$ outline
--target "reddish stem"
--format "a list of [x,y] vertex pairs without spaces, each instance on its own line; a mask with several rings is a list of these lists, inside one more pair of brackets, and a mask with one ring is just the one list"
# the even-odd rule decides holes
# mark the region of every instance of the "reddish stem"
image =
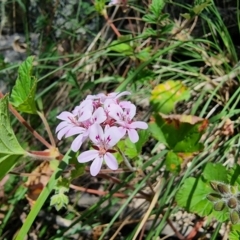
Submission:
[[[89,189],[87,188],[81,187],[71,184],[70,183],[70,188],[83,192],[85,192],[98,195],[100,196],[104,196],[108,194],[110,193],[107,191],[101,191],[93,189]],[[119,198],[128,198],[129,196],[125,194],[121,193],[115,193],[111,195]],[[137,197],[135,198],[141,198],[139,197],[135,196]]]
[[118,37],[122,36],[121,35],[118,30],[115,26],[111,21],[108,16],[106,12],[103,14],[103,15],[107,22],[110,26],[114,32],[117,36]]
[[167,219],[167,221],[170,226],[175,233],[177,237],[181,240],[184,240],[185,238],[175,227],[170,219]]
[[186,238],[186,240],[190,240],[194,238],[199,231],[199,229],[203,226],[204,220],[202,217],[195,225],[192,230],[188,235]]

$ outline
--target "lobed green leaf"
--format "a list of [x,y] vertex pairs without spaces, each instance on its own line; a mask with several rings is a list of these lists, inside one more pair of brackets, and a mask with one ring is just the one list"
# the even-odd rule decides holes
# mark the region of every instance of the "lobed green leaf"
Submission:
[[33,114],[37,114],[37,111],[35,103],[35,95],[37,84],[37,80],[33,75],[32,77],[32,72],[34,57],[31,56],[26,59],[20,66],[18,72],[18,77],[16,81],[15,85],[12,90],[11,97],[11,102],[14,107],[20,111],[27,113]]
[[166,115],[162,114],[158,115],[156,113],[155,117],[155,121],[150,123],[150,130],[157,139],[168,146],[172,150],[175,152],[182,152],[189,153],[199,151],[203,149],[203,144],[199,142],[200,139],[205,130],[207,123],[204,119],[199,118],[195,116],[185,115]]
[[25,154],[25,153],[24,149],[20,146],[16,137],[10,124],[9,114],[8,107],[8,95],[5,96],[5,97],[0,100],[0,170],[1,168],[0,175],[0,180],[5,176],[12,167],[16,164],[17,160]]
[[176,200],[179,206],[184,207],[187,211],[196,213],[200,216],[203,217],[209,215],[212,211],[213,207],[211,202],[206,198],[207,195],[212,192],[212,190],[208,183],[204,182],[203,182],[201,178],[195,178],[191,177],[187,179],[186,179],[184,183],[177,193],[176,198]]
[[217,164],[211,163],[207,163],[206,167],[204,168],[203,175],[204,179],[206,179],[208,181],[215,181],[228,182],[228,173],[226,169],[222,164],[218,163]]

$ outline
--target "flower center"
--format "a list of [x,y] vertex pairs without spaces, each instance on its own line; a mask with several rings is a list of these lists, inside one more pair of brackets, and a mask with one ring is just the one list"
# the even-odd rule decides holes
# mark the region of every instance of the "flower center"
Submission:
[[99,147],[99,156],[104,156],[106,154],[107,150],[105,148],[101,147]]

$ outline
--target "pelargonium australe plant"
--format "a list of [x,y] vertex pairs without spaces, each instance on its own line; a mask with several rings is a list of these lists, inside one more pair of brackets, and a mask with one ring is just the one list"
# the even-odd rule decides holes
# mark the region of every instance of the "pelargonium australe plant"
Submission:
[[113,153],[117,151],[113,147],[122,139],[128,136],[131,141],[135,143],[140,139],[136,129],[147,129],[148,125],[144,122],[140,121],[134,121],[133,119],[136,114],[136,106],[129,101],[120,101],[120,98],[125,95],[129,95],[131,93],[126,91],[121,93],[111,93],[106,95],[102,93],[95,95],[89,95],[77,106],[76,106],[72,112],[64,111],[56,117],[63,121],[57,126],[56,130],[58,139],[60,140],[64,137],[66,138],[75,135],[76,136],[71,145],[71,149],[76,153],[80,148],[85,140],[89,140],[91,141],[93,149],[83,152],[78,157],[78,162],[83,163],[93,161],[90,168],[90,172],[92,176],[96,176],[99,172],[104,161],[109,168],[113,170],[118,170],[118,163]]

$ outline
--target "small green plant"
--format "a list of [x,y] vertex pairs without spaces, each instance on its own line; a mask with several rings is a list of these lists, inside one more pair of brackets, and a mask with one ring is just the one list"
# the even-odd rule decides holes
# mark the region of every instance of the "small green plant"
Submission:
[[228,170],[221,164],[208,163],[204,169],[202,175],[197,177],[191,177],[186,179],[184,183],[179,190],[176,196],[176,200],[179,206],[184,207],[188,211],[196,213],[202,217],[208,217],[210,221],[210,219],[214,219],[220,222],[225,222],[230,220],[233,225],[239,224],[239,194],[240,196],[239,187],[240,182],[239,173],[239,167],[237,166],[232,169]]

